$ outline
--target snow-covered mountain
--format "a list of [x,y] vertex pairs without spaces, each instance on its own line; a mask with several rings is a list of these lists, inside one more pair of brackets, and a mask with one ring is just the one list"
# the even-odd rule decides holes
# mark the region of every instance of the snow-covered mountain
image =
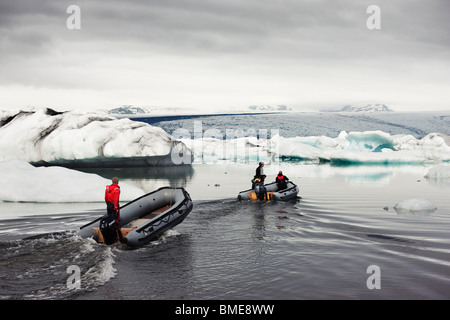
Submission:
[[289,108],[285,105],[278,105],[274,106],[270,105],[263,105],[259,106],[253,105],[254,106],[249,106],[248,109],[254,111],[266,112],[277,111],[288,111],[293,109]]
[[394,110],[383,104],[368,104],[364,106],[344,105],[341,109],[333,110],[322,110],[320,111],[329,112],[393,112]]
[[222,112],[206,111],[200,108],[178,107],[149,106],[141,106],[139,107],[131,105],[123,105],[123,106],[107,110],[103,110],[107,113],[111,115],[119,118],[128,117],[153,116],[161,116],[184,115],[190,115],[210,113],[220,113]]
[[107,110],[105,112],[113,116],[117,116],[119,118],[125,117],[154,116],[158,116],[165,115],[163,116],[180,115],[193,115],[212,114],[245,113],[284,112],[291,111],[293,110],[285,105],[254,105],[246,107],[232,107],[223,109],[217,108],[212,108],[206,109],[202,108],[182,107],[171,107],[151,106],[149,107],[128,105],[124,105],[119,107]]
[[123,105],[123,106],[109,110],[108,113],[111,114],[125,115],[142,114],[146,114],[150,113],[150,110],[145,109],[147,108],[138,107],[130,105]]

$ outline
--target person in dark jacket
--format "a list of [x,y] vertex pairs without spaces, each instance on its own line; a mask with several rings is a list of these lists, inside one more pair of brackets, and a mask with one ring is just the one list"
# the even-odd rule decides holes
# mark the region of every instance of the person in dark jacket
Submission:
[[263,162],[259,162],[259,166],[257,167],[255,177],[253,178],[260,178],[263,184],[266,177],[266,175],[264,173],[264,164]]
[[278,190],[283,190],[287,188],[287,181],[289,181],[289,178],[287,176],[283,175],[282,171],[279,171],[279,172],[275,180],[275,181],[277,184]]

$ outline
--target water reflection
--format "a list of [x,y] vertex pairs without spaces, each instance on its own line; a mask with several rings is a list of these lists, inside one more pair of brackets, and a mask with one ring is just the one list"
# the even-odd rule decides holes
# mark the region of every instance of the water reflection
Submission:
[[108,168],[80,168],[76,170],[88,173],[95,173],[107,179],[110,179],[114,176],[118,176],[120,181],[133,181],[132,184],[139,186],[147,192],[149,192],[163,186],[178,187],[185,187],[192,179],[194,175],[194,170],[192,166],[172,166],[168,167],[152,167]]

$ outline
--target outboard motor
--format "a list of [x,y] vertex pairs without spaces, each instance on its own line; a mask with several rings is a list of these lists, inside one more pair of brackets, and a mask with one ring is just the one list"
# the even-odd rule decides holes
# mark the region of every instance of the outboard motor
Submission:
[[116,242],[117,240],[117,230],[116,215],[114,214],[105,214],[101,219],[99,224],[99,228],[103,236],[105,244],[110,245]]
[[266,196],[266,188],[263,183],[256,183],[254,189],[258,199],[261,200],[265,200]]

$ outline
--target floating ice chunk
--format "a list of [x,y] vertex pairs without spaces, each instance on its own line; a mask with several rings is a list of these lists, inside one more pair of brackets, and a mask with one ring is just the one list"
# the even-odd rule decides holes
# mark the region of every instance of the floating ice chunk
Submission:
[[317,144],[315,137],[306,137],[304,138],[280,138],[276,146],[275,150],[278,151],[279,155],[285,157],[293,157],[301,159],[318,159],[319,157],[323,157],[323,150],[319,149],[321,144]]
[[450,187],[450,166],[444,165],[441,165],[430,168],[428,171],[424,176],[427,180],[429,183],[437,185],[441,187]]
[[412,199],[404,200],[397,203],[394,207],[397,213],[405,214],[409,213],[414,214],[425,214],[433,212],[438,208],[426,200],[422,199],[414,198]]
[[443,165],[439,165],[439,166],[432,167],[432,168],[428,170],[428,171],[424,176],[425,178],[435,180],[439,180],[450,179],[450,166]]

